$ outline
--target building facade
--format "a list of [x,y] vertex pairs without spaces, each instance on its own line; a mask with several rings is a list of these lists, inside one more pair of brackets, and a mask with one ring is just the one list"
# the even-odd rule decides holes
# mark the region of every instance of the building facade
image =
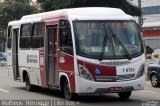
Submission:
[[143,34],[147,45],[154,49],[154,50],[156,49],[160,49],[160,5],[158,6],[154,6],[146,7],[142,8],[143,14],[145,17],[145,21],[144,19],[145,23],[143,25]]
[[[143,35],[146,45],[150,46],[151,48],[155,50],[156,49],[160,49],[160,1],[158,0],[141,0],[142,13],[143,15],[142,14],[143,23],[142,27],[143,31]],[[133,1],[129,1],[136,5],[138,5],[138,0],[131,0]]]

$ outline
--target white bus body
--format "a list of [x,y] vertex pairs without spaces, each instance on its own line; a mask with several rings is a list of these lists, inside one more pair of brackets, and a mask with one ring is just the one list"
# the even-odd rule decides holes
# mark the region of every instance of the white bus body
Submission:
[[124,98],[128,98],[133,90],[144,90],[144,85],[145,79],[144,72],[145,56],[143,51],[142,40],[135,22],[132,16],[125,14],[122,10],[114,8],[105,8],[92,7],[88,8],[84,8],[66,9],[30,15],[25,16],[20,19],[21,20],[9,22],[8,27],[7,52],[8,69],[15,81],[19,80],[26,83],[26,89],[31,90],[36,87],[40,86],[43,87],[56,88],[63,91],[66,99],[71,99],[74,93],[110,93],[108,92],[118,93],[120,97]]

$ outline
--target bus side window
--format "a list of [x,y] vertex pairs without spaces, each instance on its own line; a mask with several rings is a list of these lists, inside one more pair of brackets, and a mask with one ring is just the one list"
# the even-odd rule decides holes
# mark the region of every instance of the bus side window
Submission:
[[12,34],[12,27],[10,26],[8,27],[8,31],[7,44],[7,48],[10,49],[11,47]]
[[31,31],[32,25],[30,24],[24,24],[22,25],[21,26],[20,42],[20,48],[28,48],[26,49],[30,48],[31,44]]
[[73,46],[72,41],[71,28],[69,22],[70,21],[65,20],[61,20],[60,23],[60,49],[62,52],[69,53],[67,54],[73,55]]
[[40,23],[34,23],[33,26],[33,33],[31,39],[31,47],[34,48],[39,48],[44,47],[44,42],[45,28],[45,24],[42,22],[38,22]]

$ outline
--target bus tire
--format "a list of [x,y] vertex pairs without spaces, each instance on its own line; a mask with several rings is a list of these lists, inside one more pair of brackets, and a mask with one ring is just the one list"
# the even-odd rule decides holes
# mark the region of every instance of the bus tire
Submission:
[[63,88],[64,86],[63,90],[65,91],[63,91],[65,99],[68,100],[72,100],[73,98],[73,96],[74,94],[70,92],[70,89],[68,81],[66,80],[64,83]]
[[131,91],[128,91],[124,92],[119,92],[118,94],[121,99],[128,99],[131,95],[132,92]]
[[151,83],[153,87],[158,87],[160,84],[158,77],[156,74],[152,74],[150,80],[151,78]]
[[25,80],[26,90],[28,91],[32,91],[34,87],[30,82],[28,75],[26,75]]

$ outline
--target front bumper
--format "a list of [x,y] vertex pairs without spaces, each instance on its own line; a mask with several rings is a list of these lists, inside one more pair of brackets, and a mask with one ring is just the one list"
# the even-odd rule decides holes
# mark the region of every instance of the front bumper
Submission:
[[111,88],[118,87],[124,88],[120,91],[113,91],[114,92],[122,92],[127,91],[142,90],[144,89],[145,79],[145,75],[144,75],[141,77],[137,79],[128,81],[114,82],[97,82],[91,81],[84,79],[77,75],[75,75],[76,77],[76,93],[106,93],[113,92],[108,90]]

